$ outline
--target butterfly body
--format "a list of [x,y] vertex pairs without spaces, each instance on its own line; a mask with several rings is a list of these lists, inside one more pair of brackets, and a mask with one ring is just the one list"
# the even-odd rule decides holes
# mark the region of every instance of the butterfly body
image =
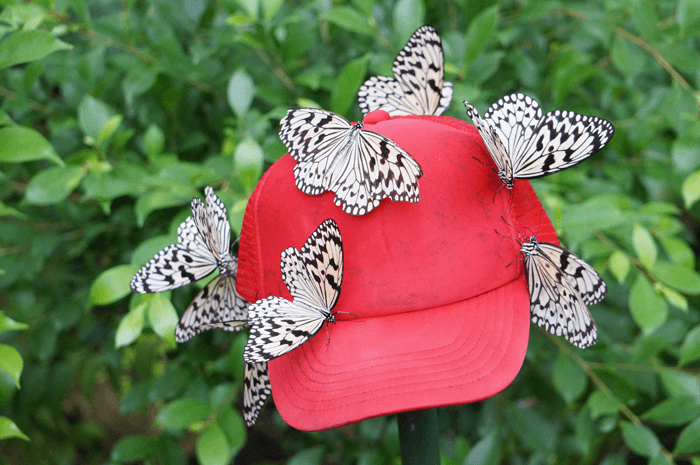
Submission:
[[530,295],[531,313],[532,321],[553,334],[564,337],[577,347],[584,348],[597,343],[597,328],[587,306],[601,301],[607,290],[605,283],[591,266],[569,251],[551,243],[538,243],[534,235],[522,244],[520,251],[524,258],[524,267]]
[[375,132],[363,130],[362,122],[352,125],[344,118],[339,115],[319,109],[291,109],[280,123],[280,138],[288,148],[290,154],[297,162],[294,171],[296,185],[303,192],[310,195],[317,195],[328,190],[336,194],[334,203],[342,208],[344,212],[354,215],[364,215],[377,207],[383,198],[388,197],[394,201],[416,202],[420,200],[418,180],[423,174],[419,165],[410,155],[391,140]]
[[337,302],[342,284],[343,268],[342,242],[338,228],[334,221],[330,219],[323,222],[309,238],[300,250],[290,246],[281,253],[282,277],[293,298],[292,302],[281,297],[273,296],[257,301],[248,308],[249,324],[251,328],[249,339],[244,352],[244,359],[250,363],[257,363],[271,360],[292,350],[311,338],[326,324],[335,323],[335,316],[331,311]]
[[513,179],[531,179],[550,175],[577,164],[586,159],[604,147],[614,135],[614,128],[611,123],[601,118],[585,116],[569,111],[556,110],[543,115],[540,106],[534,99],[522,94],[511,94],[500,99],[489,108],[482,119],[472,105],[465,101],[466,112],[477,128],[496,166],[499,179],[509,188],[513,188]]
[[359,107],[364,114],[377,110],[387,111],[390,116],[442,114],[450,104],[453,92],[452,83],[444,82],[444,60],[440,37],[432,26],[421,26],[411,37],[394,61],[392,68],[395,78],[380,76],[370,78],[362,85],[358,93]]

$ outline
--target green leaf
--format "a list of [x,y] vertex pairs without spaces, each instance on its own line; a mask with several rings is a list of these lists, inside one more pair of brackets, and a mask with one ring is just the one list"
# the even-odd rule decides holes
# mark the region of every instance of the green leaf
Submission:
[[680,309],[684,312],[688,312],[688,303],[686,298],[678,292],[673,290],[662,284],[657,283],[657,287],[667,302],[676,307]]
[[393,9],[393,28],[395,32],[402,40],[402,46],[408,39],[419,27],[425,23],[425,16],[426,8],[423,0],[399,0],[395,5]]
[[119,348],[130,344],[134,341],[142,334],[146,304],[142,303],[129,311],[121,320],[117,329],[115,337],[115,347]]
[[30,441],[29,437],[24,434],[17,426],[16,424],[9,419],[3,416],[0,416],[0,439],[14,438],[18,438],[22,439],[26,441]]
[[655,277],[664,284],[669,287],[690,295],[700,295],[700,274],[679,264],[673,264],[663,261],[658,261],[654,266],[652,271]]
[[657,248],[651,235],[648,230],[636,223],[633,230],[632,240],[634,248],[638,256],[640,261],[645,268],[651,270],[656,260],[657,254]]
[[553,372],[553,382],[555,387],[568,404],[582,395],[587,385],[587,378],[581,367],[570,357],[563,352],[559,352],[556,359]]
[[9,317],[5,315],[3,311],[0,311],[0,333],[5,331],[20,330],[28,329],[30,327],[27,324],[18,322]]
[[262,6],[263,16],[266,21],[270,21],[284,4],[284,0],[262,0]]
[[680,426],[696,418],[700,415],[700,399],[687,395],[672,397],[667,399],[659,403],[642,415],[645,420],[652,421],[662,425],[671,426]]
[[616,413],[621,404],[620,400],[613,396],[609,396],[599,390],[595,390],[589,397],[587,404],[590,409],[592,418],[595,419],[602,415],[607,415]]
[[165,141],[165,136],[162,130],[156,124],[151,124],[147,129],[143,139],[144,149],[147,156],[151,160],[163,152]]
[[148,305],[148,310],[147,314],[149,322],[154,331],[163,338],[174,341],[174,331],[179,319],[177,312],[168,297],[163,294],[159,293],[153,296]]
[[138,227],[142,227],[147,216],[151,213],[156,210],[188,204],[192,201],[191,196],[169,191],[153,191],[145,194],[139,197],[136,202],[135,209]]
[[487,43],[495,36],[495,32],[499,21],[499,15],[498,6],[493,6],[482,11],[469,22],[465,40],[466,46],[466,51],[464,59],[465,67],[468,67],[484,49]]
[[664,371],[660,373],[660,377],[666,391],[672,396],[680,396],[689,395],[700,399],[700,380],[694,376],[686,373],[678,372]]
[[320,465],[325,451],[325,447],[321,445],[315,447],[303,450],[294,455],[287,463],[287,465]]
[[696,420],[682,430],[679,437],[673,452],[676,454],[693,454],[700,451],[700,418],[697,418]]
[[668,314],[668,305],[664,299],[658,295],[649,281],[644,276],[640,274],[637,278],[630,291],[629,298],[629,308],[634,320],[647,334],[652,331],[665,322]]
[[109,118],[101,129],[96,140],[96,145],[101,145],[105,141],[111,138],[112,135],[114,134],[121,124],[123,117],[122,115],[114,115]]
[[239,68],[231,77],[228,82],[227,93],[228,102],[235,115],[242,119],[246,115],[252,103],[256,90],[256,88],[253,80],[243,68]]
[[31,30],[27,31],[16,31],[11,34],[0,43],[0,70],[18,64],[38,60],[54,52],[62,50],[71,50],[73,46],[60,40],[48,32],[36,30]]
[[612,60],[612,64],[626,76],[635,76],[642,72],[646,66],[646,58],[641,50],[635,45],[623,37],[617,36],[614,41],[612,48],[610,52]]
[[[212,408],[209,404],[193,398],[182,398],[171,402],[162,408],[156,417],[155,423],[164,428],[170,430],[181,430],[186,428],[193,423],[204,420],[210,416],[212,412]],[[225,451],[228,453],[228,444]]]
[[331,108],[335,113],[342,114],[347,112],[356,99],[357,92],[364,81],[370,54],[365,54],[363,56],[350,61],[342,68],[337,79],[331,94]]
[[652,431],[648,428],[642,425],[636,425],[629,423],[624,423],[622,427],[622,435],[625,443],[636,454],[651,458],[656,457],[660,451],[659,447],[660,445],[658,440]]
[[20,378],[23,368],[23,361],[21,356],[15,348],[8,345],[0,344],[0,369],[10,374],[17,388],[20,389]]
[[86,94],[81,101],[78,107],[78,122],[83,134],[91,139],[93,144],[98,142],[101,132],[112,116],[112,110],[103,102],[87,94]]
[[154,450],[154,440],[151,436],[137,435],[123,437],[115,444],[110,455],[111,460],[119,462],[131,462],[139,460],[140,461],[146,459]]
[[46,159],[50,160],[59,165],[63,166],[64,162],[57,154],[49,142],[39,133],[29,128],[18,126],[0,128],[0,162],[7,163],[18,163]]
[[557,429],[555,425],[533,410],[512,406],[506,410],[510,425],[526,446],[530,449],[537,451],[553,452],[557,442]]
[[138,271],[138,267],[131,265],[119,265],[103,272],[96,278],[91,287],[88,304],[91,307],[97,305],[107,305],[117,301],[129,294],[131,291],[130,286],[130,282],[134,274]]
[[679,365],[682,366],[695,361],[700,360],[700,325],[695,327],[687,333],[686,337],[680,349]]
[[368,18],[363,15],[353,8],[349,6],[337,6],[321,14],[320,19],[325,20],[345,30],[371,37],[374,37],[375,33],[370,25]]
[[252,192],[256,186],[257,182],[262,174],[264,161],[264,154],[261,148],[253,138],[245,138],[236,148],[234,154],[234,161],[235,169],[247,193]]
[[494,429],[487,435],[473,446],[462,463],[462,465],[497,465],[501,463],[499,451],[498,430]]
[[242,7],[251,18],[256,19],[258,16],[259,3],[258,0],[236,0],[237,4]]
[[225,435],[230,449],[231,453],[235,455],[245,446],[247,439],[247,428],[243,419],[240,413],[229,406],[225,406],[218,415],[217,423]]
[[218,424],[214,423],[197,439],[196,450],[196,455],[198,460],[201,465],[225,465],[229,463],[230,459],[229,446],[225,435]]
[[686,208],[689,208],[697,202],[700,197],[700,170],[693,173],[685,179],[682,185],[682,189],[681,189]]
[[175,465],[187,465],[188,461],[188,458],[181,446],[172,436],[166,435],[161,435],[156,442],[156,447],[157,455],[160,460],[160,464]]
[[693,250],[684,240],[674,236],[667,236],[661,235],[659,239],[666,253],[673,263],[677,263],[689,269],[694,269],[695,257]]
[[677,5],[676,18],[682,30],[686,33],[689,31],[689,27],[697,24],[700,19],[700,3],[694,0],[680,0]]
[[32,177],[27,186],[25,197],[28,202],[35,205],[54,205],[63,202],[78,185],[83,177],[83,168],[79,166],[74,166],[69,165],[52,167],[44,170]]
[[609,267],[612,273],[619,282],[623,282],[625,279],[630,269],[630,264],[629,257],[625,253],[618,249],[617,249],[609,256]]

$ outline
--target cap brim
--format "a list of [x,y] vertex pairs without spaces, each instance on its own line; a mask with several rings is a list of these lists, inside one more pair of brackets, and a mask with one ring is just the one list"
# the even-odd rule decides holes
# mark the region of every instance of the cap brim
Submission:
[[338,321],[328,327],[329,338],[323,329],[308,342],[285,356],[268,363],[275,402],[280,414],[289,425],[301,430],[314,431],[343,425],[376,416],[411,410],[479,401],[498,393],[510,384],[517,374],[523,362],[527,346],[530,316],[528,291],[524,280],[519,279],[492,291],[464,301],[436,308],[402,314],[360,319],[355,319],[350,315],[338,315]]

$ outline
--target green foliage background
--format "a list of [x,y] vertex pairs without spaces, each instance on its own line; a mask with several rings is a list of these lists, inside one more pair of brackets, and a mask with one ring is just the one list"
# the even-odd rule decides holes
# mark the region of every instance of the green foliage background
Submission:
[[538,99],[544,110],[566,109],[607,118],[617,127],[614,139],[604,150],[576,168],[533,182],[565,245],[597,268],[610,287],[606,300],[591,309],[599,328],[599,344],[582,351],[533,327],[526,362],[514,383],[501,394],[480,403],[440,409],[441,453],[444,464],[497,463],[700,463],[700,275],[696,272],[700,187],[700,4],[693,0],[530,1],[490,3],[466,0],[332,1],[232,0],[41,0],[31,3],[5,1],[0,17],[0,216],[0,439],[0,460],[11,464],[198,463],[323,463],[394,464],[400,462],[395,418],[380,418],[321,433],[303,433],[287,428],[269,401],[255,427],[247,431],[240,416],[243,335],[212,331],[177,347],[171,334],[178,317],[198,290],[196,285],[153,297],[132,294],[127,286],[133,273],[164,245],[174,242],[177,225],[189,214],[189,201],[213,184],[228,208],[234,231],[239,230],[246,201],[263,170],[286,151],[277,136],[279,120],[291,106],[319,106],[358,121],[357,89],[369,75],[391,75],[392,59],[418,25],[433,24],[444,39],[446,79],[455,83],[454,100],[446,115],[467,120],[461,100],[467,99],[482,112],[498,97],[517,90]]

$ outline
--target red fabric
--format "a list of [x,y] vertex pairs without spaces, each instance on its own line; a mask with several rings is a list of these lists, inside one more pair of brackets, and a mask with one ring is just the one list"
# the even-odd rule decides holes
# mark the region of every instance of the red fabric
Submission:
[[539,241],[556,242],[556,235],[528,181],[516,181],[513,191],[504,188],[491,168],[493,164],[476,129],[466,122],[448,117],[428,116],[389,117],[384,111],[366,116],[364,128],[387,136],[413,156],[425,173],[419,181],[421,201],[415,204],[385,200],[369,214],[357,217],[346,214],[333,204],[334,192],[308,196],[296,188],[293,174],[294,160],[286,154],[265,173],[247,205],[241,235],[237,289],[250,302],[273,295],[292,299],[281,277],[280,253],[289,246],[300,248],[316,227],[329,217],[336,220],[344,243],[344,274],[339,301],[334,311],[357,314],[338,314],[336,324],[324,329],[302,346],[269,363],[272,391],[277,409],[290,426],[307,431],[326,429],[376,416],[409,410],[478,401],[498,393],[513,380],[524,360],[529,330],[529,298],[518,243],[496,233],[515,238],[519,233],[503,221],[502,215],[525,236],[536,232]]

